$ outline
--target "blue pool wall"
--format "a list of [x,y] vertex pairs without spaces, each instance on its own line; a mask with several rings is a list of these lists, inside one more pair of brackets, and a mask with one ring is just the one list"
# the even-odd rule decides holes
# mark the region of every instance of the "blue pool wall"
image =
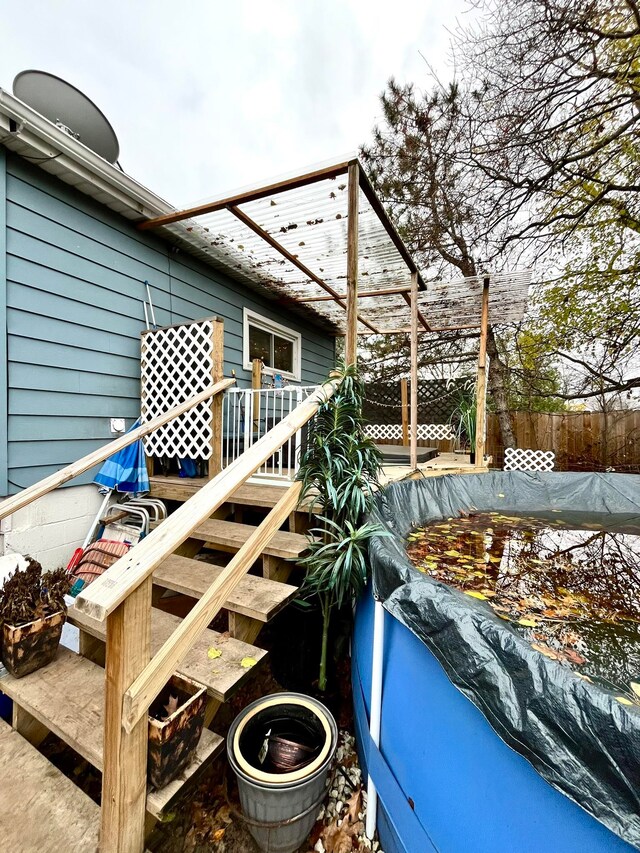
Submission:
[[[378,816],[381,845],[385,853],[515,853],[628,853],[637,849],[626,843],[542,778],[531,765],[498,737],[478,708],[452,685],[439,663],[424,644],[390,614],[385,611],[384,673],[380,755],[370,754],[373,776],[380,779],[380,805]],[[361,760],[366,768],[369,745],[368,728],[374,602],[369,589],[358,603],[353,641],[352,674],[356,714],[356,733]]]

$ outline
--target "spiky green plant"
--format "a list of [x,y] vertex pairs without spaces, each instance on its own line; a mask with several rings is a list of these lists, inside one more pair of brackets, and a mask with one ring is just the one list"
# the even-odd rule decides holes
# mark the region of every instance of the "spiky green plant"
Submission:
[[319,688],[325,691],[327,682],[327,654],[330,620],[333,609],[352,599],[364,588],[367,576],[366,557],[369,538],[380,532],[379,528],[363,521],[365,514],[370,510],[381,466],[381,455],[371,440],[365,436],[362,409],[364,386],[354,365],[339,367],[334,376],[341,381],[334,395],[321,405],[309,429],[308,446],[302,458],[298,477],[302,482],[300,505],[310,502],[309,511],[315,514],[316,526],[311,530],[307,555],[300,562],[307,572],[301,591],[302,597],[317,597],[323,617]]
[[475,393],[467,394],[462,393],[459,397],[456,406],[451,415],[450,422],[454,429],[458,442],[461,447],[465,442],[474,452],[476,441],[477,421],[477,405]]

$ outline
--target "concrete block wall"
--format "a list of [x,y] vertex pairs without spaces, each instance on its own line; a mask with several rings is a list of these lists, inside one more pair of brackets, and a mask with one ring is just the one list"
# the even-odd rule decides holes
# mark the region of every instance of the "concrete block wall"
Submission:
[[59,489],[43,497],[4,520],[0,524],[0,555],[15,553],[29,555],[40,562],[46,571],[67,565],[75,549],[81,545],[99,509],[102,499],[95,485],[83,485]]

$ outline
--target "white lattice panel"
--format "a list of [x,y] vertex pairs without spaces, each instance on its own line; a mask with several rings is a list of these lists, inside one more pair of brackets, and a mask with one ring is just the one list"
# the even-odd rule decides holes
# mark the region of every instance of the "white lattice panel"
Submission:
[[453,430],[449,424],[419,424],[417,430],[417,435],[418,439],[427,440],[452,440],[454,436]]
[[[203,390],[211,384],[213,360],[213,319],[154,330],[143,334],[141,356],[141,416],[144,423]],[[149,456],[166,456],[174,458],[210,459],[212,451],[212,422],[211,403],[206,401],[155,431],[144,439],[145,454]]]
[[504,471],[535,471],[539,472],[552,471],[555,465],[555,452],[538,450],[506,448],[504,458]]
[[[418,439],[425,440],[452,440],[454,436],[451,426],[447,424],[422,424],[418,426],[417,435]],[[375,424],[367,424],[365,427],[365,435],[375,440],[383,439],[394,440],[402,440],[402,428],[400,424],[387,425]]]
[[366,436],[374,440],[385,439],[393,439],[402,440],[402,427],[398,424],[391,425],[371,424],[366,424],[364,431]]

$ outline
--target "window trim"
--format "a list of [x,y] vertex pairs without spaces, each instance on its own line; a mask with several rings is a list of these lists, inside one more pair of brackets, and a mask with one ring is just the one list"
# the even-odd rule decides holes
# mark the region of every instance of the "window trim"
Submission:
[[263,366],[263,373],[272,376],[279,374],[284,378],[296,381],[301,381],[301,349],[302,335],[297,332],[250,309],[243,308],[243,366],[245,370],[252,370],[252,364],[249,358],[249,325],[253,326],[271,334],[274,334],[293,343],[293,372],[278,370],[271,367]]

